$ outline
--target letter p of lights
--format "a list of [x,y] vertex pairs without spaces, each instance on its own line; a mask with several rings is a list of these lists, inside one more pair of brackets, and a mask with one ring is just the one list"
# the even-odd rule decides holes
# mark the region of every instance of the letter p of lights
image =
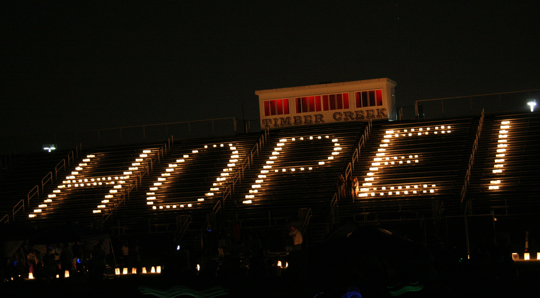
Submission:
[[[324,136],[313,136],[299,137],[283,138],[275,145],[274,149],[257,177],[256,181],[251,187],[252,189],[245,196],[244,204],[253,204],[256,195],[261,195],[261,189],[264,189],[264,181],[271,173],[300,173],[304,171],[308,172],[313,170],[319,166],[325,165],[335,159],[342,151],[342,147],[337,138],[332,138],[328,135]],[[313,166],[289,166],[281,168],[279,158],[287,154],[286,150],[286,146],[292,142],[301,142],[305,140],[317,141],[318,140],[324,140],[327,139],[332,141],[332,151],[326,159],[314,162]]]

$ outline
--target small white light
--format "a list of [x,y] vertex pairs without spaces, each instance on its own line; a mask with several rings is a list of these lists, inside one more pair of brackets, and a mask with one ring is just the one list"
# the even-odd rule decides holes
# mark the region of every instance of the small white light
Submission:
[[529,105],[531,112],[535,111],[534,110],[535,105],[536,107],[536,100],[532,100],[528,102],[527,105]]

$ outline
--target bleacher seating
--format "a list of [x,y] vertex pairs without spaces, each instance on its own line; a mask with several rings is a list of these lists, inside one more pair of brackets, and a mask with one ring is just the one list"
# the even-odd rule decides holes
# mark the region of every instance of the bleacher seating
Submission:
[[86,225],[102,222],[130,197],[130,192],[140,184],[141,178],[149,173],[162,154],[160,144],[145,144],[141,146],[126,146],[114,148],[103,148],[84,155],[72,170],[68,172],[63,180],[47,192],[44,200],[33,200],[30,205],[30,221],[36,225],[57,224],[68,222],[76,222]]
[[473,139],[477,122],[467,119],[404,123],[388,123],[374,126],[368,146],[362,152],[362,156],[352,175],[358,177],[360,190],[354,202],[345,201],[339,203],[347,207],[340,211],[342,216],[350,220],[379,222],[386,220],[402,220],[434,217],[434,203],[444,201],[447,211],[456,212],[456,210],[449,210],[455,197],[459,195]]
[[[200,230],[207,216],[221,199],[226,188],[232,181],[232,177],[237,172],[242,160],[246,158],[251,148],[256,142],[258,135],[248,135],[244,137],[187,140],[175,145],[172,149],[163,159],[160,165],[155,168],[152,174],[144,178],[138,190],[134,192],[124,208],[120,209],[112,221],[123,227],[127,227],[134,231],[147,230],[176,232],[179,217],[190,215],[192,222],[190,230]],[[143,216],[133,217],[135,213]]]
[[[161,143],[101,148],[79,154],[79,158],[49,185],[42,188],[39,195],[26,203],[24,215],[18,214],[15,221],[10,220],[9,225],[40,226],[76,222],[108,230],[112,233],[171,233],[176,240],[183,235],[193,242],[199,242],[203,230],[212,225],[225,226],[237,221],[245,229],[271,230],[286,238],[285,228],[292,222],[303,225],[306,243],[321,241],[330,228],[329,219],[331,214],[335,215],[333,222],[353,221],[360,224],[405,223],[422,220],[436,220],[440,217],[462,216],[465,210],[460,198],[479,121],[471,117],[425,121],[379,122],[373,124],[369,138],[354,165],[351,175],[359,178],[361,188],[356,198],[342,196],[336,202],[336,178],[345,171],[365,131],[366,123],[355,122],[285,128],[271,131],[262,148],[261,134],[217,138],[184,140],[169,147]],[[539,153],[540,118],[537,113],[510,115],[489,115],[485,119],[466,194],[466,200],[471,202],[472,214],[518,215],[536,213],[539,205],[536,199],[539,188],[535,173],[540,163]],[[3,201],[1,206],[4,213],[9,214],[16,203],[22,199],[27,200],[27,192],[58,164],[59,156],[39,165],[33,160],[13,162],[7,170],[2,171]],[[334,205],[339,207],[339,213],[332,213]]]
[[[303,208],[310,208],[313,216],[309,226],[314,227],[322,223],[325,225],[330,212],[330,201],[336,190],[336,178],[350,159],[351,152],[365,124],[361,123],[347,123],[319,126],[316,130],[308,127],[290,128],[272,132],[269,138],[267,146],[255,160],[250,170],[246,172],[245,183],[238,187],[231,202],[225,202],[224,217],[230,221],[240,221],[243,227],[253,227],[266,228],[276,226],[282,229],[287,228],[286,224],[305,220],[298,212]],[[320,233],[310,228],[309,233]]]
[[529,113],[513,115],[498,115],[487,118],[480,143],[468,196],[472,202],[472,214],[481,214],[508,215],[535,212],[538,203],[535,198],[540,190],[536,175],[540,164],[540,158],[538,154],[540,150],[540,119],[536,114]]

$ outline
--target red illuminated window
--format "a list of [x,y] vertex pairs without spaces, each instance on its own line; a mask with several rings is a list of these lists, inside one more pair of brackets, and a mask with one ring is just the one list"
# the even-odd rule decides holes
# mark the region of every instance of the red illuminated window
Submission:
[[289,114],[289,99],[287,98],[285,99],[270,100],[264,101],[264,106],[265,116],[280,115],[285,114]]
[[345,109],[349,109],[349,93],[341,93],[339,94],[334,94],[314,96],[300,97],[295,98],[296,113],[300,113],[313,112],[333,110]]
[[355,92],[356,108],[366,107],[377,106],[382,106],[383,104],[382,93],[382,89],[376,89],[378,90],[374,90],[359,92]]
[[309,96],[307,97],[301,97],[295,98],[296,104],[296,113],[301,113],[312,112],[321,111],[321,96]]
[[323,95],[323,110],[328,111],[328,110],[332,110],[349,109],[349,94],[347,93],[338,93],[340,94],[335,94]]

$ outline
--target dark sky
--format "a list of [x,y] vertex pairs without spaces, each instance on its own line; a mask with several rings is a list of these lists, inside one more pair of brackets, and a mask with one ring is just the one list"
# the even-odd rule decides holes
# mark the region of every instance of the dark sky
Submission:
[[1,136],[136,125],[234,116],[242,119],[242,102],[248,119],[258,118],[256,90],[386,77],[397,81],[398,105],[410,105],[418,99],[540,88],[540,1],[226,1],[155,1],[4,1],[0,4],[1,24]]

